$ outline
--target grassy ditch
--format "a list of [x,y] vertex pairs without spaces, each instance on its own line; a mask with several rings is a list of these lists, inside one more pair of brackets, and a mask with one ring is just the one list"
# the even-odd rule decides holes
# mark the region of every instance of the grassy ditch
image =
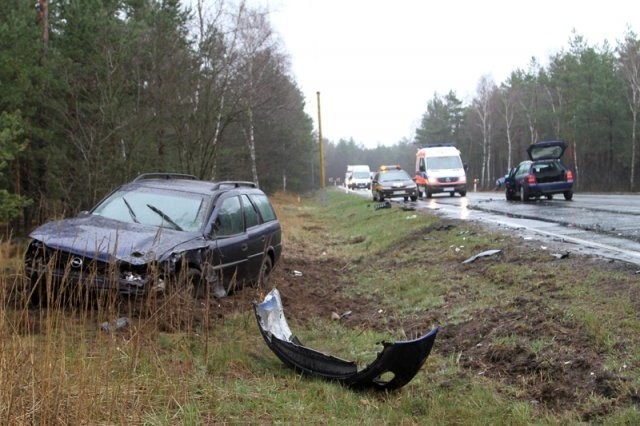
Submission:
[[[0,244],[0,289],[0,414],[7,424],[220,424],[226,423],[397,424],[566,424],[586,422],[610,424],[638,424],[640,372],[639,276],[627,265],[571,255],[559,260],[535,243],[483,230],[469,223],[452,221],[398,208],[376,209],[376,202],[328,190],[327,202],[287,195],[273,197],[282,223],[285,250],[271,282],[280,290],[291,330],[308,346],[365,365],[373,360],[383,340],[403,340],[421,335],[437,325],[441,329],[430,357],[415,379],[395,393],[355,392],[336,384],[303,377],[284,367],[262,340],[249,302],[261,299],[269,289],[247,288],[226,299],[190,301],[166,299],[139,302],[112,300],[97,306],[53,306],[43,311],[24,307],[20,262],[21,246],[14,241]],[[488,249],[500,249],[502,253],[463,264],[464,259]],[[100,324],[127,317],[129,325],[105,331]]]

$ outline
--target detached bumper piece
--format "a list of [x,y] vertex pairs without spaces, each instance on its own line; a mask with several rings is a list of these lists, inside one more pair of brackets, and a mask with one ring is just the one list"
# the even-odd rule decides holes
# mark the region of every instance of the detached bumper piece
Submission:
[[365,368],[359,371],[355,362],[345,360],[305,347],[290,331],[284,313],[279,291],[274,288],[265,298],[262,303],[253,302],[254,311],[261,333],[267,345],[285,365],[303,374],[339,382],[353,388],[373,388],[379,390],[395,390],[410,382],[424,364],[430,353],[439,329],[435,328],[425,335],[415,340],[396,342],[382,342],[384,348],[377,356],[375,360]]

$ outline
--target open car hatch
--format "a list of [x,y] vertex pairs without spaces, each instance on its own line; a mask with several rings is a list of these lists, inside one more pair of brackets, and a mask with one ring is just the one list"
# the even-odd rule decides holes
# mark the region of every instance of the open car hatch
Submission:
[[391,390],[400,388],[412,380],[428,358],[434,343],[439,328],[437,327],[418,339],[398,342],[382,342],[383,349],[372,363],[359,371],[355,362],[349,361],[305,347],[291,332],[285,317],[279,291],[274,288],[267,295],[262,303],[253,302],[254,311],[261,333],[269,347],[285,365],[307,375],[340,382],[354,388],[373,388],[381,390]]

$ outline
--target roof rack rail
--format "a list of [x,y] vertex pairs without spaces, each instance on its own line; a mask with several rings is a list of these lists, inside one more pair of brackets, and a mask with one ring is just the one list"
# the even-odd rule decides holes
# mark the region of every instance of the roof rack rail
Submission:
[[174,173],[144,173],[137,176],[134,180],[134,182],[146,179],[178,179],[197,180],[196,176],[188,174]]
[[257,188],[257,187],[256,183],[249,181],[220,181],[218,182],[214,182],[214,189],[218,189],[222,186],[230,186],[234,188],[243,187],[248,187]]

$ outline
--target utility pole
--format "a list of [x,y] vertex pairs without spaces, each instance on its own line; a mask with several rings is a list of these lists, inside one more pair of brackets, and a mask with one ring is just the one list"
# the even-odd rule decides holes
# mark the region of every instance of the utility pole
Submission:
[[320,97],[320,93],[318,90],[317,94],[318,114],[318,136],[319,140],[320,162],[320,172],[321,188],[324,193],[325,188],[325,184],[324,161],[323,144],[322,135],[321,116]]
[[45,51],[48,47],[49,38],[48,25],[48,0],[39,0],[36,6],[38,14],[38,18],[42,26],[42,36],[43,44]]

